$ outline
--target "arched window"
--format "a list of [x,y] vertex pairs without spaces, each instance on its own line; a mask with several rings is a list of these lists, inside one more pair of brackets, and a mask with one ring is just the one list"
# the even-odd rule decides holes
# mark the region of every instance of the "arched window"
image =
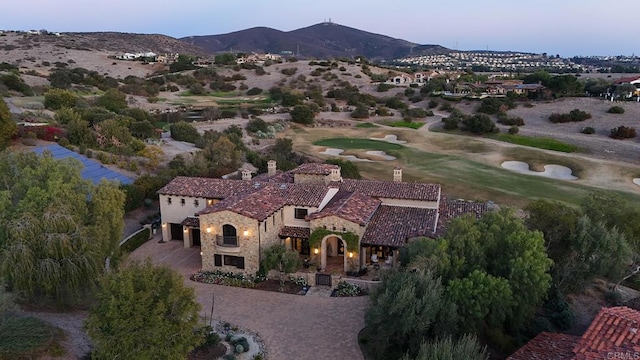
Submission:
[[238,246],[238,241],[236,228],[232,225],[226,224],[222,227],[223,232],[221,242],[219,240],[218,245],[227,246]]

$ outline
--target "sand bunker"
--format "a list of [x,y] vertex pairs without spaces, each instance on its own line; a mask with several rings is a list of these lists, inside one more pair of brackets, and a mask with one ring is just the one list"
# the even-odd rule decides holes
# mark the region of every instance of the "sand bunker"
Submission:
[[354,162],[372,162],[372,160],[359,158],[353,155],[341,155],[344,151],[343,149],[333,148],[328,148],[323,151],[318,153],[325,155],[335,156]]
[[544,165],[544,172],[533,171],[529,169],[529,164],[519,161],[506,161],[501,164],[503,168],[519,173],[523,174],[541,176],[555,179],[568,180],[577,180],[578,178],[572,175],[572,170],[567,167],[559,165]]
[[387,154],[386,152],[382,151],[366,151],[366,154],[369,155],[380,157],[386,160],[395,160],[396,158]]
[[372,140],[385,141],[389,143],[400,144],[404,144],[407,142],[405,141],[399,140],[397,139],[397,135],[387,135],[383,138],[379,138],[371,137],[370,140]]
[[634,178],[633,181],[633,183],[639,186],[640,186],[640,178]]

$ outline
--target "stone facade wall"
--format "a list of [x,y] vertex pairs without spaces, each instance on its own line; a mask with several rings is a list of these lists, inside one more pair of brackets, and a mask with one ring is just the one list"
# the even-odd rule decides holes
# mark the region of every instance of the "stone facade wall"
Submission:
[[[218,212],[211,214],[204,214],[200,216],[202,252],[202,266],[205,271],[217,270],[255,274],[259,268],[261,256],[265,249],[275,244],[283,243],[278,234],[285,221],[281,209],[261,223],[254,219],[229,211]],[[233,225],[236,229],[239,247],[230,247],[218,246],[216,242],[216,235],[222,235],[222,227],[226,224]],[[244,269],[238,269],[237,267],[224,265],[224,260],[222,266],[215,266],[215,254],[244,257]],[[243,235],[246,230],[248,235]]]
[[[204,214],[200,216],[201,236],[202,264],[203,270],[208,271],[219,270],[223,271],[242,272],[249,274],[253,274],[258,270],[259,264],[259,258],[258,221],[254,219],[228,211],[223,211],[210,214]],[[222,235],[222,228],[226,223],[235,227],[238,238],[239,247],[228,247],[218,246],[216,240],[216,235]],[[244,269],[239,269],[234,266],[226,266],[223,259],[222,266],[215,266],[215,254],[244,257]],[[248,234],[245,236],[245,230]]]

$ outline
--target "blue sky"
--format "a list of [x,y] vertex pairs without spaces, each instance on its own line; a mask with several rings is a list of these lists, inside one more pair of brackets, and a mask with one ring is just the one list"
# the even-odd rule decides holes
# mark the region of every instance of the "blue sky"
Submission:
[[42,29],[53,31],[110,31],[165,34],[176,37],[221,34],[258,26],[265,26],[284,31],[288,31],[318,23],[330,18],[335,23],[422,44],[438,44],[449,48],[463,50],[508,50],[555,54],[567,57],[577,55],[623,55],[640,54],[640,32],[637,17],[640,12],[640,0],[599,1],[591,0],[400,0],[393,1],[366,0],[245,0],[241,1],[195,0],[166,1],[162,0],[31,0],[12,1],[4,0],[0,14],[0,28],[17,30]]

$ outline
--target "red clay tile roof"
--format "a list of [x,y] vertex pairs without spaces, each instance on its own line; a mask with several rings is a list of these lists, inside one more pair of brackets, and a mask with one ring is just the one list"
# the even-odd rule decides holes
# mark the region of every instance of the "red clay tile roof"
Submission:
[[621,306],[622,307],[602,308],[601,310],[583,335],[574,349],[575,359],[606,359],[607,353],[627,353],[640,355],[640,312],[627,307]]
[[289,226],[285,226],[279,231],[279,236],[283,237],[302,238],[307,238],[307,240],[310,236],[310,228],[298,227]]
[[328,190],[327,186],[310,184],[263,184],[261,188],[252,193],[235,195],[221,201],[201,211],[200,214],[212,213],[227,210],[255,219],[259,221],[263,221],[285,205],[292,205],[318,207],[324,198]]
[[437,219],[437,209],[418,208],[391,206],[381,205],[375,212],[369,223],[361,240],[362,244],[398,247],[404,246],[408,238],[431,235],[434,231]]
[[200,225],[198,217],[187,217],[182,221],[181,225],[184,226],[190,227],[199,228]]
[[440,185],[436,184],[400,182],[385,181],[365,180],[345,179],[341,182],[335,182],[330,185],[337,186],[342,190],[353,192],[360,192],[368,196],[379,198],[386,198],[410,200],[437,201],[440,196]]
[[520,349],[510,356],[507,360],[558,360],[563,359],[580,360],[613,359],[613,355],[626,356],[617,358],[634,358],[635,354],[640,355],[640,312],[627,307],[602,308],[589,327],[581,337],[549,333],[541,333]]
[[263,185],[259,182],[211,178],[189,177],[178,176],[158,191],[159,194],[169,195],[186,196],[200,197],[212,199],[223,199],[233,195],[248,193],[252,192]]
[[338,165],[319,163],[304,163],[295,168],[290,171],[291,174],[302,174],[323,175],[329,175],[332,169],[339,169]]
[[339,191],[321,211],[309,215],[307,219],[311,220],[333,215],[337,216],[341,218],[363,226],[367,224],[380,204],[380,200],[370,197],[358,192],[351,193],[344,191]]
[[573,349],[581,337],[555,333],[542,332],[506,359],[509,360],[560,360],[573,359]]
[[440,208],[437,229],[437,234],[443,234],[447,224],[454,218],[467,214],[473,214],[476,218],[480,218],[485,213],[489,211],[488,203],[459,200],[447,200],[445,196],[442,196],[440,203]]

